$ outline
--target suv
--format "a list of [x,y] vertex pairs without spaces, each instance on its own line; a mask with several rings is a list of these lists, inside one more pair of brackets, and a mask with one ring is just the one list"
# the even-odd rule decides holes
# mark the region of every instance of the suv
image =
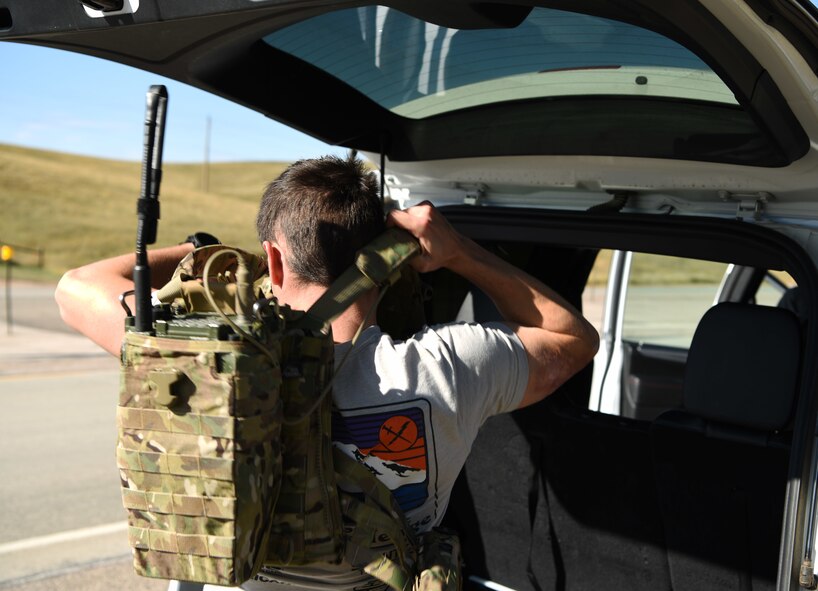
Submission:
[[[604,343],[594,364],[542,403],[486,423],[452,497],[446,520],[462,532],[469,585],[497,589],[780,589],[815,588],[818,336],[813,309],[818,299],[818,13],[806,0],[497,0],[393,0],[384,5],[328,0],[198,0],[192,3],[151,0],[0,0],[0,40],[33,43],[97,56],[167,76],[220,95],[328,142],[365,152],[381,170],[388,202],[397,208],[432,199],[456,227],[557,289],[578,307],[596,306]],[[488,320],[496,313],[484,295],[443,271],[425,276],[427,321]]]

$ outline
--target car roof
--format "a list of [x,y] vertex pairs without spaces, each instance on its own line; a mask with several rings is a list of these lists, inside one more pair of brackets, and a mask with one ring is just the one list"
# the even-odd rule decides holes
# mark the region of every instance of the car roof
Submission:
[[704,201],[708,212],[735,210],[735,195],[773,196],[781,216],[818,217],[812,207],[818,140],[818,29],[815,8],[807,2],[785,1],[683,0],[661,3],[638,0],[608,1],[491,2],[398,0],[386,6],[349,2],[202,0],[192,3],[125,0],[122,9],[103,13],[76,2],[0,0],[0,39],[33,43],[102,57],[185,82],[248,107],[331,144],[382,155],[409,184],[449,187],[453,185],[535,186],[575,193],[668,188],[677,208],[693,213]]

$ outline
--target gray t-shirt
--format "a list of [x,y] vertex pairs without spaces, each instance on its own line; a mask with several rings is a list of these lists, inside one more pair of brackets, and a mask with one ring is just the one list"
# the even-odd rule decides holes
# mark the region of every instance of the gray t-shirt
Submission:
[[[405,342],[394,341],[374,326],[366,330],[339,371],[333,389],[336,410],[333,417],[333,441],[342,451],[375,469],[378,477],[392,491],[415,531],[426,531],[439,524],[447,507],[451,490],[479,429],[488,417],[516,409],[527,385],[528,371],[526,352],[519,340],[506,325],[499,323],[487,325],[461,323],[427,328]],[[344,344],[336,347],[336,363],[340,363],[350,345]]]
[[[332,430],[334,445],[376,471],[377,476],[394,494],[412,527],[418,532],[427,531],[440,523],[448,504],[452,488],[481,425],[491,416],[516,409],[521,402],[528,378],[527,354],[516,335],[503,323],[475,324],[460,323],[427,328],[405,341],[394,341],[377,327],[369,327],[351,349],[349,343],[336,346],[336,379],[333,385],[334,410]],[[312,589],[364,589],[373,582],[359,572],[350,572],[349,566],[305,567],[287,573],[265,567],[255,580],[244,583],[243,588],[254,591],[269,591],[278,587]]]

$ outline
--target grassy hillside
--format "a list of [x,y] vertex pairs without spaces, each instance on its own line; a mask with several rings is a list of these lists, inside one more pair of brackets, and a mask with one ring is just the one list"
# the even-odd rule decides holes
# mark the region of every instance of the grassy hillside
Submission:
[[[64,270],[100,258],[133,250],[136,224],[135,208],[140,189],[140,163],[77,156],[0,144],[0,242],[45,249],[45,278],[58,277]],[[265,185],[282,171],[286,163],[253,163],[211,163],[208,193],[202,191],[202,166],[187,164],[165,164],[161,189],[161,210],[157,246],[177,243],[193,231],[209,231],[225,242],[254,251],[258,250],[253,223],[259,199]],[[32,275],[25,270],[34,259],[19,250],[19,276]]]
[[[637,285],[713,284],[719,284],[724,274],[727,264],[641,253],[633,256],[631,270],[630,283]],[[590,275],[588,283],[592,285],[605,285],[608,280],[608,276],[613,250],[601,250]]]
[[[20,251],[18,259],[22,266],[14,270],[17,277],[56,279],[66,269],[108,256],[134,250],[136,220],[135,208],[140,189],[141,163],[85,157],[0,144],[0,242],[45,249],[45,267],[43,271],[32,268],[35,258]],[[177,243],[194,231],[209,231],[223,241],[255,252],[259,250],[255,235],[254,220],[260,196],[266,184],[282,171],[286,162],[213,163],[210,168],[208,192],[202,191],[202,166],[193,164],[165,164],[160,200],[162,213],[156,247]],[[644,255],[634,261],[632,281],[640,284],[718,283],[724,267],[696,261]],[[602,250],[589,282],[598,285],[606,283],[611,252]]]

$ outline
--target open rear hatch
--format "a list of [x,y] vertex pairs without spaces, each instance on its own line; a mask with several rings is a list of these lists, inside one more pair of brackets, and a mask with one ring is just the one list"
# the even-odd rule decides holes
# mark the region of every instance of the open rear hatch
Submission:
[[[388,7],[349,2],[214,0],[182,1],[136,0],[87,2],[0,0],[0,40],[35,44],[97,56],[182,81],[245,106],[332,144],[360,150],[385,163],[390,199],[403,206],[433,197],[457,227],[552,285],[577,306],[599,248],[682,256],[787,271],[814,302],[818,301],[817,248],[811,237],[818,218],[818,103],[818,39],[814,9],[809,3],[723,0],[499,2],[395,0]],[[813,504],[818,336],[812,319],[799,352],[798,382],[791,393],[795,412],[787,428],[767,430],[673,421],[671,426],[588,411],[590,368],[541,405],[490,421],[477,443],[451,503],[449,519],[466,533],[466,562],[472,585],[488,579],[519,589],[794,588],[807,544],[808,507]],[[426,314],[432,322],[455,319],[470,288],[444,275],[426,277],[435,296]],[[488,319],[492,307],[472,304],[471,319]],[[743,370],[740,364],[726,369],[726,381]],[[589,205],[610,204],[588,214]]]

